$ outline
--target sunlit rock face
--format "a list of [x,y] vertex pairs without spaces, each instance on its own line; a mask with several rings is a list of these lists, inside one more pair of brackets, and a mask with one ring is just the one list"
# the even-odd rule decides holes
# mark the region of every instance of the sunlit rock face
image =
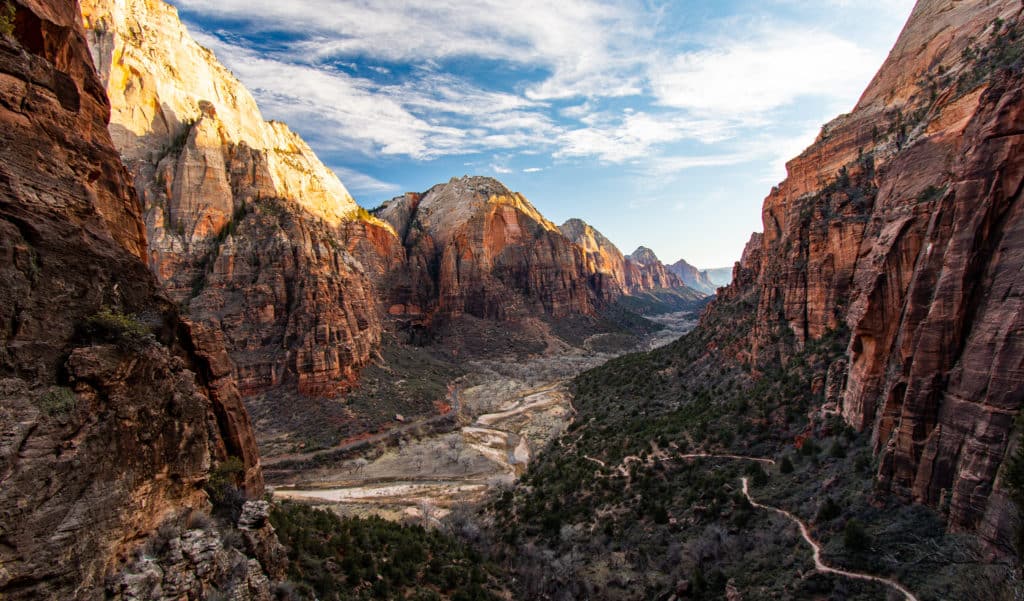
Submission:
[[624,294],[635,294],[651,290],[679,288],[685,285],[683,279],[663,264],[653,251],[645,247],[638,248],[632,255],[624,256],[616,246],[596,229],[580,219],[572,219],[560,226],[561,233],[583,249],[588,265],[588,269],[603,276],[603,296],[609,298]]
[[677,288],[684,285],[680,277],[668,270],[652,250],[641,246],[636,249],[632,254],[625,257],[626,261],[626,289],[631,293],[660,289]]
[[[315,216],[333,224],[351,216],[357,208],[349,193],[335,175],[321,163],[305,142],[284,124],[264,121],[252,95],[209,51],[196,43],[181,23],[174,8],[159,0],[85,0],[81,6],[90,46],[98,70],[105,83],[111,103],[111,131],[115,143],[134,172],[139,169],[137,161],[158,165],[160,154],[168,154],[169,145],[185,136],[198,153],[179,162],[176,169],[194,168],[206,151],[220,151],[226,146],[243,146],[264,156],[259,176],[266,179],[253,183],[256,191],[292,200]],[[188,124],[206,120],[195,136],[186,134]],[[212,156],[211,170],[223,172],[223,164]],[[181,182],[185,188],[197,187],[200,181]]]
[[848,372],[840,409],[849,425],[872,432],[880,462],[878,475],[881,485],[906,498],[946,508],[951,528],[977,530],[993,543],[1009,550],[1012,509],[998,475],[1013,440],[1013,423],[1024,398],[1024,322],[1020,301],[1024,277],[1024,209],[1020,192],[1024,169],[1024,98],[1020,66],[1005,62],[1013,47],[1020,43],[1021,4],[1015,1],[967,2],[919,1],[896,46],[853,112],[825,125],[816,143],[788,164],[789,177],[769,194],[763,209],[764,233],[751,241],[726,296],[753,287],[759,294],[758,320],[751,342],[755,353],[773,352],[780,333],[798,347],[835,329],[849,329]]
[[404,252],[390,227],[360,210],[338,178],[320,162],[308,145],[284,124],[264,121],[252,95],[212,54],[194,41],[179,20],[175,9],[159,0],[87,0],[81,6],[89,43],[112,104],[110,132],[134,178],[143,206],[149,238],[148,263],[175,300],[187,307],[191,316],[223,331],[242,391],[249,394],[287,383],[310,395],[334,395],[347,389],[379,344],[382,327],[377,285],[387,271],[404,262]]
[[209,504],[203,486],[213,465],[234,456],[241,460],[240,482],[250,494],[261,495],[263,483],[255,442],[219,333],[183,319],[144,264],[147,248],[138,200],[107,129],[109,106],[100,79],[94,71],[76,3],[53,0],[16,0],[15,34],[0,37],[0,324],[0,508],[0,597],[7,599],[103,599],[107,580],[168,516],[191,510],[206,512]]
[[385,203],[375,214],[391,224],[402,239],[409,256],[408,282],[393,299],[392,314],[428,314],[438,312],[447,315],[469,314],[478,317],[500,319],[537,315],[560,317],[573,314],[594,315],[600,301],[601,277],[590,268],[580,247],[569,240],[522,195],[510,191],[498,181],[481,177],[466,177],[441,184],[422,194],[408,194]]

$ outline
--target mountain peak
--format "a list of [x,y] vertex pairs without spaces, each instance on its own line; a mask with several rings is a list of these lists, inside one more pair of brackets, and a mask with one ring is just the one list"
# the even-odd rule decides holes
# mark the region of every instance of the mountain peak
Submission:
[[706,272],[702,272],[684,259],[681,259],[675,263],[666,267],[669,271],[679,276],[686,285],[694,289],[707,294],[715,294],[717,288]]
[[484,212],[486,208],[492,205],[507,205],[525,214],[548,231],[559,232],[557,226],[548,220],[520,193],[511,191],[505,184],[491,177],[479,176],[464,176],[460,178],[453,178],[446,183],[433,186],[419,198],[416,218],[436,240],[447,240],[458,227]]
[[[81,9],[94,62],[106,86],[111,105],[111,134],[129,169],[136,173],[157,167],[159,162],[172,157],[199,120],[214,120],[219,133],[216,147],[195,148],[196,165],[203,169],[203,178],[222,188],[228,188],[230,177],[224,159],[210,155],[227,153],[225,149],[243,147],[259,154],[258,171],[262,192],[293,201],[330,224],[349,220],[359,213],[357,205],[336,174],[325,166],[302,138],[283,123],[265,121],[252,94],[215,56],[192,38],[173,7],[161,1],[82,0]],[[186,198],[185,203],[200,201]]]
[[586,251],[590,252],[603,250],[612,252],[621,256],[621,251],[605,236],[598,230],[583,220],[578,218],[571,218],[564,223],[559,228],[563,235],[582,247]]
[[654,265],[660,263],[660,260],[652,249],[644,246],[639,246],[634,252],[626,257],[627,260],[643,265]]

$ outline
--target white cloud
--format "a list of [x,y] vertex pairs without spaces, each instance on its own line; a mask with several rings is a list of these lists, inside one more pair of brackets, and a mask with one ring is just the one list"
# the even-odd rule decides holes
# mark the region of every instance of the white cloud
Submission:
[[540,172],[544,170],[543,168],[535,167],[532,167],[523,169],[524,174],[525,173],[535,173]]
[[[429,160],[444,156],[504,151],[504,159],[490,159],[493,172],[507,174],[512,157],[549,153],[556,158],[591,159],[625,165],[659,177],[695,168],[730,165],[757,160],[768,177],[785,174],[781,165],[811,141],[804,125],[779,111],[812,96],[828,107],[850,105],[878,67],[887,48],[866,48],[845,38],[845,32],[764,20],[766,12],[705,22],[697,30],[678,33],[693,50],[681,51],[681,39],[659,37],[659,17],[670,9],[640,0],[524,0],[516,4],[498,0],[240,0],[172,0],[195,14],[241,20],[249,28],[244,37],[199,35],[253,92],[265,113],[302,131],[316,149]],[[491,89],[486,79],[443,70],[447,60],[482,59],[496,61],[514,75],[518,68],[530,75]],[[290,33],[296,40],[264,53],[245,48],[245,41],[269,31]],[[847,0],[822,0],[830,6],[817,12],[844,13],[862,9]],[[881,14],[890,0],[865,0],[864,14]],[[808,4],[808,11],[825,6],[808,0],[765,0],[771,4]],[[391,184],[365,182],[365,190],[373,193]],[[910,0],[891,0],[907,11]],[[717,28],[723,35],[707,37],[708,28]],[[355,190],[354,175],[343,177]],[[391,61],[408,67],[392,70]]]
[[640,158],[649,158],[659,146],[686,140],[694,140],[706,143],[721,141],[729,137],[729,125],[722,121],[699,118],[693,119],[679,113],[663,114],[658,115],[634,111],[624,111],[621,116],[593,113],[587,121],[589,127],[564,132],[559,141],[559,148],[553,155],[558,158],[575,157],[594,157],[606,162],[617,163]]
[[200,43],[213,49],[221,61],[231,68],[253,93],[265,114],[288,123],[295,129],[306,132],[313,144],[321,150],[353,150],[365,155],[403,155],[418,159],[432,159],[440,156],[528,146],[546,146],[561,133],[561,128],[539,110],[543,105],[512,94],[484,90],[447,74],[436,74],[408,81],[400,85],[381,85],[370,79],[356,77],[340,71],[290,62],[280,57],[265,55],[199,31],[195,36]]
[[348,189],[355,194],[375,195],[391,195],[400,193],[402,189],[401,185],[382,181],[358,171],[344,167],[338,166],[331,168],[345,184]]
[[766,29],[758,32],[719,39],[709,48],[681,54],[651,67],[650,74],[652,92],[660,104],[701,114],[737,120],[743,120],[789,104],[804,96],[855,98],[874,74],[881,62],[880,55],[829,32],[798,29]]
[[308,38],[294,45],[295,56],[308,60],[358,56],[397,62],[419,62],[471,57],[505,61],[547,69],[551,77],[527,89],[527,96],[534,99],[566,98],[576,96],[619,96],[639,93],[642,89],[639,78],[628,74],[637,63],[635,41],[643,32],[632,3],[601,0],[521,0],[515,3],[504,0],[386,0],[378,1],[356,0],[217,0],[173,0],[178,6],[209,16],[238,19],[255,28],[303,34]]

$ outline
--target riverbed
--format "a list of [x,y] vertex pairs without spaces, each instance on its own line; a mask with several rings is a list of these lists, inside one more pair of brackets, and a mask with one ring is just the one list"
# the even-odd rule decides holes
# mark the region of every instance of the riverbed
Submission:
[[[616,354],[593,352],[585,343],[582,348],[524,361],[482,361],[470,363],[470,375],[455,383],[453,395],[460,427],[445,434],[405,437],[397,447],[379,448],[367,456],[304,472],[300,482],[274,489],[274,498],[300,500],[326,506],[343,515],[378,515],[387,519],[432,522],[443,518],[455,508],[482,500],[494,488],[511,486],[526,469],[531,459],[566,429],[574,414],[567,386],[576,375],[614,358]],[[672,314],[654,318],[667,327],[644,341],[634,350],[647,350],[671,342],[697,325],[692,314]]]

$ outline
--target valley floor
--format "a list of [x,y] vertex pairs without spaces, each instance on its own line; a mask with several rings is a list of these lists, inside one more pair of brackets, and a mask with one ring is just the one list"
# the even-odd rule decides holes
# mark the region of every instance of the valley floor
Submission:
[[[564,431],[574,413],[566,386],[576,375],[606,362],[619,354],[592,350],[600,347],[600,341],[589,339],[579,348],[567,348],[553,354],[526,360],[510,359],[468,362],[468,373],[454,382],[447,401],[454,415],[441,417],[451,423],[450,428],[436,427],[438,417],[404,425],[360,443],[366,451],[337,460],[321,460],[308,467],[273,476],[276,499],[298,500],[326,506],[343,515],[377,515],[388,519],[436,522],[457,508],[480,501],[492,489],[511,486],[536,454]],[[671,342],[696,326],[693,313],[676,313],[651,318],[666,328],[647,337],[635,350],[649,350]],[[269,474],[274,474],[274,467],[304,457],[297,454],[268,459]]]

